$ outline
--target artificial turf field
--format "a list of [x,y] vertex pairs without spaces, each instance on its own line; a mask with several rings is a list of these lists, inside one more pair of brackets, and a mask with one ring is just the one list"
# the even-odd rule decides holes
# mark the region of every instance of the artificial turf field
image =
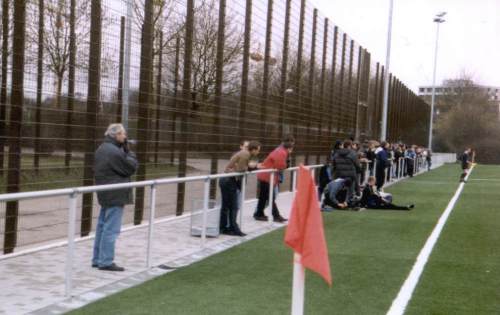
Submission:
[[[458,186],[459,169],[458,165],[446,165],[433,171],[399,183],[387,189],[399,204],[415,203],[416,208],[410,212],[394,211],[332,212],[323,214],[334,284],[330,289],[316,274],[307,272],[305,314],[385,314],[411,269],[420,250]],[[104,299],[73,312],[75,314],[290,314],[292,265],[292,252],[282,244],[285,230],[281,229],[194,264]],[[477,165],[444,228],[408,306],[406,314],[500,314],[500,166],[487,166]]]

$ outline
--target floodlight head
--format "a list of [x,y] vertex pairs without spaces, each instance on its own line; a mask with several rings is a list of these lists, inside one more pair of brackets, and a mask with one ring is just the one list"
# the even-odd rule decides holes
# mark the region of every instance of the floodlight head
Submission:
[[443,11],[437,14],[436,15],[436,16],[441,18],[447,14],[447,12]]
[[445,19],[439,17],[435,17],[433,21],[437,23],[441,23],[445,22]]

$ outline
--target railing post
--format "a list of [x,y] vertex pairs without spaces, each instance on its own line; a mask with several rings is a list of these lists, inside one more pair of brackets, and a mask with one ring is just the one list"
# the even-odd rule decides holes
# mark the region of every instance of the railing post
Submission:
[[402,178],[404,173],[403,172],[403,166],[404,158],[400,158],[399,161],[400,166],[399,167],[399,178]]
[[274,171],[273,171],[271,172],[270,173],[269,192],[269,212],[268,221],[271,226],[273,223],[273,214],[272,216],[273,208],[274,189]]
[[316,196],[318,194],[318,190],[316,181],[315,176],[315,168],[311,167],[310,170],[311,176],[314,184]]
[[209,202],[210,186],[210,179],[208,176],[205,180],[204,185],[204,189],[203,210],[202,224],[201,239],[201,243],[202,247],[204,247],[206,242],[206,234],[208,215]]
[[150,188],[150,209],[149,224],[148,235],[147,252],[146,265],[148,269],[151,268],[152,264],[152,247],[154,227],[155,212],[156,204],[156,185],[152,184]]
[[242,176],[242,180],[240,194],[240,200],[239,223],[240,229],[242,228],[243,222],[243,212],[245,199],[246,189],[247,173],[246,173]]
[[72,278],[73,272],[74,245],[76,218],[77,196],[76,192],[74,192],[69,196],[68,223],[68,237],[66,262],[65,275],[65,297],[70,297],[71,296],[73,280]]
[[364,185],[362,186],[366,185],[366,184],[368,180],[369,175],[370,177],[370,164],[369,162],[364,164],[366,164],[366,166],[364,180],[362,184]]

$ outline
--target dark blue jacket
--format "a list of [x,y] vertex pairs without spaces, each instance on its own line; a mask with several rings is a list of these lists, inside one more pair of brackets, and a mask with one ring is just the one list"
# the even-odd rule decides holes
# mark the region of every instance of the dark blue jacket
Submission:
[[388,166],[389,162],[389,156],[387,150],[383,149],[382,150],[378,150],[380,151],[376,154],[377,164],[377,168],[385,169]]

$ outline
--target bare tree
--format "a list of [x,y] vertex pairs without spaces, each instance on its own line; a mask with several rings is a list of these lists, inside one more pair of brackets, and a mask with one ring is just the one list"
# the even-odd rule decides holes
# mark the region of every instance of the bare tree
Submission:
[[[177,37],[184,29],[184,18],[176,14],[176,6],[178,6],[178,0],[153,0],[152,16],[153,42],[157,41],[160,31],[162,32],[163,40],[161,48],[158,46],[152,48],[152,54],[153,58],[163,51],[168,50],[171,54],[175,47],[175,41]],[[147,0],[134,0],[135,22],[138,28],[142,28],[144,23],[145,1]]]
[[466,146],[482,146],[482,153],[485,154],[489,152],[492,155],[500,156],[500,140],[500,127],[498,121],[498,104],[490,100],[488,93],[482,88],[475,83],[470,75],[464,74],[457,78],[444,81],[444,94],[438,98],[436,109],[436,115],[438,113],[436,121],[436,148],[443,150],[448,150],[459,152]]
[[[217,66],[218,10],[216,0],[208,0],[200,4],[197,9],[196,16],[193,47],[192,70],[192,88],[197,94],[196,101],[190,110],[197,111],[204,110],[199,106],[206,103],[215,93]],[[223,57],[223,72],[222,85],[224,94],[231,94],[239,91],[241,68],[240,62],[242,57],[243,47],[243,32],[234,15],[226,14],[225,27]]]
[[[64,78],[69,67],[68,65],[70,56],[70,37],[71,33],[70,12],[70,0],[45,0],[45,10],[46,28],[48,31],[44,37],[44,44],[48,59],[45,63],[47,70],[54,74],[55,78],[56,93],[55,100],[55,107],[60,109],[63,83]],[[90,0],[80,0],[75,3],[74,12],[75,10],[75,19],[74,24],[77,26],[75,32],[75,45],[81,61],[79,67],[85,68],[85,64],[87,53],[84,49],[80,49],[88,38],[89,32],[89,18]],[[28,38],[30,42],[36,42],[37,38],[34,35],[38,33],[32,29],[31,34]]]

